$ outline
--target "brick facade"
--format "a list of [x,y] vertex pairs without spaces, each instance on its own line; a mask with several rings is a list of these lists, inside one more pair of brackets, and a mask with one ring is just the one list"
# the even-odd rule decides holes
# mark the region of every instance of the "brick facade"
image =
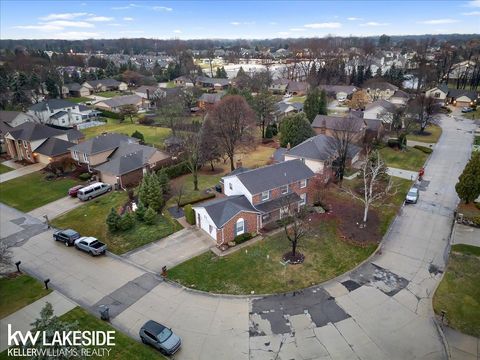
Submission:
[[[304,189],[300,187],[300,182],[296,182],[289,184],[289,193],[295,192],[296,193],[300,196],[302,194],[307,193],[307,203],[309,203],[310,205],[309,198],[310,197],[308,194],[309,191],[311,179],[307,179],[307,185]],[[280,187],[272,189],[270,191],[269,201],[273,200],[282,196],[281,189]],[[261,198],[261,193],[252,196],[252,204],[255,205],[262,203]]]
[[236,223],[238,219],[243,218],[245,222],[245,226],[244,233],[254,233],[258,231],[259,221],[259,215],[255,213],[242,211],[230,219],[222,228],[217,230],[217,246],[227,243],[234,240],[235,236]]

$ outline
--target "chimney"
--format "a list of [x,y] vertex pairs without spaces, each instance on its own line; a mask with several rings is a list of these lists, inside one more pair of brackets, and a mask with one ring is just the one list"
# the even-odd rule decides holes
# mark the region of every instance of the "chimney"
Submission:
[[150,92],[148,88],[146,90],[147,100],[150,100]]
[[242,161],[241,160],[237,160],[236,165],[236,167],[237,169],[242,167]]
[[290,141],[287,145],[287,150],[290,150],[291,148],[291,146]]

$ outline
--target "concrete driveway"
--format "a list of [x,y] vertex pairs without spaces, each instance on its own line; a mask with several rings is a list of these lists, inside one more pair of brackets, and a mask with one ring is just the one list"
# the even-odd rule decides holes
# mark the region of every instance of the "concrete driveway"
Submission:
[[16,169],[0,175],[0,183],[20,177],[40,170],[44,168],[46,164],[36,163],[35,164],[24,166],[20,168]]
[[215,246],[214,240],[209,237],[205,232],[195,227],[183,229],[167,237],[123,255],[123,257],[136,264],[155,273],[160,273],[163,266],[170,268],[189,259],[208,251],[211,247]]
[[30,211],[28,214],[39,219],[43,219],[44,215],[47,215],[49,220],[51,220],[57,217],[62,214],[67,212],[75,208],[84,204],[84,203],[77,198],[73,198],[68,196],[62,198]]

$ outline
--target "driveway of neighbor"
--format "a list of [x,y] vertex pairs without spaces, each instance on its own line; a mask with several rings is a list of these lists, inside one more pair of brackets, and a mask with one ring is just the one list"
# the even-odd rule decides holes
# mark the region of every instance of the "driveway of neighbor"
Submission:
[[62,198],[30,211],[28,214],[39,219],[43,219],[43,215],[47,215],[49,220],[51,220],[57,217],[62,214],[74,209],[75,208],[84,204],[84,203],[77,198],[73,198],[68,196]]
[[0,183],[6,182],[6,181],[14,179],[40,170],[44,168],[46,164],[36,163],[34,164],[25,166],[8,172],[0,175]]
[[414,181],[416,180],[418,176],[418,172],[396,168],[390,167],[387,168],[387,173],[391,176],[402,178],[408,180]]
[[476,228],[469,226],[461,224],[455,223],[452,235],[452,239],[451,244],[465,244],[480,247],[480,228]]
[[176,265],[203,253],[215,246],[215,242],[203,231],[195,227],[190,227],[179,231],[167,237],[139,248],[123,255],[128,260],[148,270],[156,273],[160,273],[163,266],[165,266],[169,269]]

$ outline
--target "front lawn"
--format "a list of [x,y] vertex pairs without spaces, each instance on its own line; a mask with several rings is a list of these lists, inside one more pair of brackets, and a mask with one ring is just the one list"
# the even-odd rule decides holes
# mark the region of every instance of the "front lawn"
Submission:
[[114,91],[105,91],[103,92],[99,92],[94,94],[94,95],[107,98],[112,98],[118,96],[128,95],[129,94],[128,92]]
[[306,98],[306,96],[295,96],[288,98],[288,102],[291,103],[297,102],[304,103]]
[[25,274],[22,274],[18,276],[10,278],[9,277],[0,279],[0,319],[5,317],[13,313],[27,305],[37,300],[50,293],[53,290],[45,290],[44,286],[37,280]]
[[111,132],[124,134],[130,136],[136,131],[141,132],[144,136],[146,144],[151,144],[158,147],[163,147],[163,142],[169,135],[170,137],[171,130],[167,128],[152,126],[148,126],[137,124],[133,124],[127,120],[121,123],[117,120],[109,119],[108,124],[84,129],[82,131],[85,135],[87,139],[91,138],[106,132]]
[[[167,359],[153,348],[136,341],[122,332],[118,331],[106,322],[101,320],[87,312],[80,307],[76,307],[60,317],[61,320],[70,323],[77,322],[78,326],[76,328],[81,331],[115,331],[114,338],[115,345],[111,347],[106,347],[111,350],[102,356],[98,353],[87,357],[89,359],[110,359],[114,360],[133,359],[143,360],[154,359]],[[4,350],[0,355],[0,359],[12,359],[8,355],[8,350]],[[90,350],[100,349],[100,346],[87,346]],[[28,359],[25,357],[20,357],[20,359]]]
[[[183,184],[183,195],[181,199],[182,202],[195,202],[205,197],[206,195],[205,190],[213,187],[218,184],[220,180],[222,175],[217,174],[219,173],[210,174],[205,166],[204,169],[198,176],[198,191],[193,191],[193,176],[190,174],[175,178],[171,181],[171,185],[173,188],[177,187],[181,184]],[[174,195],[167,201],[167,208],[176,204],[176,196]]]
[[105,220],[112,207],[118,209],[126,203],[128,197],[126,192],[113,192],[91,201],[53,220],[52,225],[58,228],[71,228],[86,236],[92,236],[107,244],[110,251],[117,254],[122,254],[141,246],[160,239],[169,235],[176,231],[180,230],[181,226],[175,221],[159,214],[155,225],[149,225],[137,221],[134,227],[126,231],[112,234],[108,230]]
[[84,97],[72,97],[67,100],[70,101],[74,103],[82,103],[94,101],[90,98]]
[[[258,145],[255,149],[249,152],[236,154],[235,161],[240,160],[243,167],[251,168],[255,168],[264,166],[268,164],[271,160],[272,156],[276,149],[268,146]],[[225,168],[229,173],[230,169],[228,160]]]
[[406,170],[417,171],[422,167],[423,167],[428,155],[417,149],[411,147],[407,147],[406,150],[397,150],[386,146],[380,150],[380,154],[387,166]]
[[419,132],[412,132],[414,133],[408,135],[407,138],[408,140],[429,143],[437,143],[442,133],[442,130],[440,126],[434,125],[430,125],[426,127],[424,134],[420,134]]
[[449,326],[464,333],[480,338],[480,259],[479,255],[480,248],[472,246],[462,245],[453,245],[447,268],[444,276],[433,298],[433,304],[435,312],[440,316],[442,311],[446,312],[446,319]]
[[39,207],[59,199],[67,195],[68,189],[80,183],[79,181],[69,178],[64,178],[53,180],[45,180],[45,174],[41,172],[36,172],[31,174],[25,175],[5,182],[0,185],[0,202],[1,202],[25,212],[28,212]]
[[328,280],[353,268],[368,257],[376,249],[376,244],[360,247],[348,244],[339,239],[336,221],[324,220],[317,223],[311,235],[301,240],[299,249],[305,256],[305,262],[300,265],[291,265],[285,266],[280,263],[283,254],[290,250],[290,244],[282,232],[272,236],[246,248],[224,257],[218,257],[210,252],[201,255],[179,265],[169,271],[170,278],[186,286],[201,290],[217,293],[240,294],[250,294],[252,290],[257,294],[284,292],[307,287]]
[[0,163],[0,174],[6,173],[11,171],[15,169],[9,167],[5,165]]

